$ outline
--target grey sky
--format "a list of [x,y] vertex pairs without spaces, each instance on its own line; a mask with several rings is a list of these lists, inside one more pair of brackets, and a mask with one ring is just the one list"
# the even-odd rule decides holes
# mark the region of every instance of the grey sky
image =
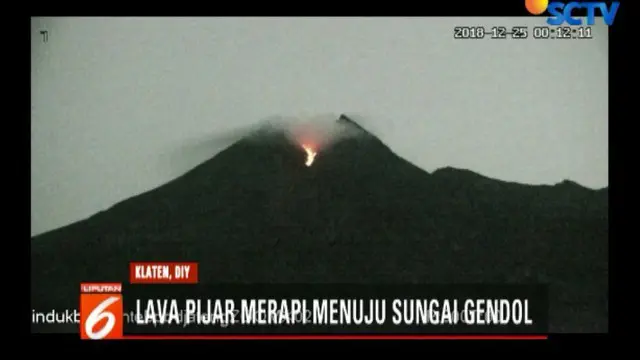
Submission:
[[[447,166],[466,168],[494,178],[536,184],[553,184],[568,178],[591,188],[608,186],[607,29],[600,21],[593,28],[594,40],[511,39],[460,40],[452,38],[455,25],[525,25],[530,28],[545,24],[542,17],[520,18],[242,18],[49,18],[32,20],[32,178],[31,183],[32,235],[80,220],[131,196],[159,186],[212,155],[213,148],[191,149],[192,155],[179,157],[181,147],[209,135],[225,134],[275,115],[290,116],[348,113],[366,118],[362,123],[400,155],[428,171]],[[44,44],[39,33],[43,29],[49,30],[49,41]]]

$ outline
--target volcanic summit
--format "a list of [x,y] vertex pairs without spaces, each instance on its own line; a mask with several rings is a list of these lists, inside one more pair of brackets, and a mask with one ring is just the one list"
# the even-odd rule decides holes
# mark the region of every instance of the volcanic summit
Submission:
[[200,283],[549,283],[550,332],[591,332],[608,331],[608,191],[589,189],[567,181],[554,186],[511,183],[487,177],[469,170],[445,168],[429,173],[406,161],[352,119],[343,115],[337,121],[342,135],[317,138],[298,132],[276,131],[244,138],[181,176],[157,188],[125,200],[82,221],[34,237],[31,242],[31,295],[33,307],[66,308],[77,306],[78,283],[85,281],[127,281],[130,261],[192,261],[200,263]]

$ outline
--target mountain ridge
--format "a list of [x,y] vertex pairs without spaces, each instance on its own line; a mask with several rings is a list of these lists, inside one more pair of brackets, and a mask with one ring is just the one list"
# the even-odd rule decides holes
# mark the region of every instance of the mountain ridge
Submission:
[[608,223],[608,192],[592,191],[568,183],[561,186],[515,185],[454,168],[428,173],[395,154],[374,135],[344,138],[321,151],[310,168],[306,166],[303,147],[283,134],[271,133],[266,141],[241,140],[169,183],[121,202],[85,220],[32,238],[32,302],[38,306],[59,307],[75,304],[78,281],[115,281],[128,278],[128,261],[195,261],[201,263],[201,283],[237,282],[280,283],[294,282],[441,283],[550,283],[551,331],[607,331]]
[[[488,181],[513,186],[545,188],[570,187],[581,191],[597,193],[608,193],[608,186],[600,188],[591,188],[569,179],[564,179],[554,184],[531,184],[522,182],[505,180],[485,175],[473,170],[452,166],[444,166],[436,169],[430,172],[421,168],[397,154],[373,134],[345,114],[341,114],[336,122],[350,125],[365,133],[369,139],[377,142],[386,149],[399,160],[407,163],[419,170],[431,176],[443,176],[448,177],[463,178],[470,182],[483,181]],[[84,221],[92,219],[99,215],[123,204],[142,197],[149,193],[159,190],[192,174],[207,168],[208,164],[215,158],[224,153],[239,143],[251,142],[251,139],[256,135],[264,138],[265,134],[258,130],[255,135],[248,136],[218,152],[215,156],[195,166],[191,169],[180,175],[158,186],[120,200],[88,216],[73,222],[32,236],[32,240],[71,226]],[[304,152],[298,148],[297,154],[301,160],[304,156]],[[266,134],[266,136],[273,136],[273,132]],[[276,138],[282,134],[276,132]]]

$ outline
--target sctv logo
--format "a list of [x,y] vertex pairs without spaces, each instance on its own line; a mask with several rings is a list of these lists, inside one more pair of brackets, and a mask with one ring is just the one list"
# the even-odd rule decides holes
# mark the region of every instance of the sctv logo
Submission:
[[609,26],[613,25],[620,3],[619,1],[615,1],[608,5],[604,2],[569,2],[565,3],[561,2],[550,2],[547,0],[526,0],[525,5],[530,14],[539,15],[547,11],[550,15],[546,21],[549,25],[561,25],[565,22],[570,25],[583,25],[582,19],[577,17],[573,17],[573,11],[579,9],[586,9],[586,25],[595,25],[595,18],[598,12],[602,16],[604,23]]

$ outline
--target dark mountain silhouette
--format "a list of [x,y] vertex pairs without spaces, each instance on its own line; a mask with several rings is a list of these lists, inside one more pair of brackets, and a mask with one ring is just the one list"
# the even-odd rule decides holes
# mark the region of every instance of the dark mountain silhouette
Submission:
[[257,141],[246,137],[180,177],[160,187],[124,201],[85,220],[35,237],[31,241],[32,306],[43,308],[69,308],[77,305],[78,283],[85,281],[114,281],[127,279],[129,261],[196,261],[201,263],[200,282],[279,283],[337,282],[394,283],[550,283],[550,330],[556,332],[593,332],[608,331],[608,191],[592,190],[568,181],[552,186],[534,186],[495,180],[467,170],[444,168],[429,174],[393,153],[388,147],[345,115],[337,121],[360,129],[361,136],[345,138],[320,151],[312,167],[304,166],[305,152],[281,133],[270,132]]

